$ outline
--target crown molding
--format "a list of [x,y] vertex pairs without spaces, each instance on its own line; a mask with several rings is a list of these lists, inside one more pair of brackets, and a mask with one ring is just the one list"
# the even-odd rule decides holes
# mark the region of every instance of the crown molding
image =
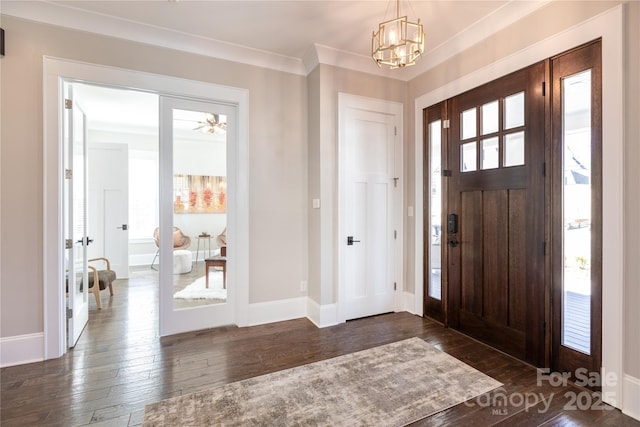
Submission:
[[47,24],[148,44],[220,59],[301,75],[306,75],[306,70],[302,60],[261,50],[159,27],[120,18],[78,9],[73,7],[45,2],[2,1],[2,14]]
[[418,64],[414,67],[407,69],[407,80],[411,80],[429,70],[441,64],[465,50],[541,8],[552,2],[554,0],[520,1],[510,1],[493,12],[483,17],[470,26],[463,30],[441,44],[428,51]]
[[415,66],[393,70],[378,68],[370,57],[340,50],[319,44],[310,47],[303,58],[296,58],[172,30],[124,19],[78,9],[71,6],[56,4],[45,1],[34,2],[12,1],[3,1],[2,14],[29,20],[133,41],[230,61],[306,76],[320,64],[325,64],[403,81],[409,81],[442,63],[500,30],[512,24],[554,0],[524,1],[513,0],[509,2],[433,49],[429,50]]

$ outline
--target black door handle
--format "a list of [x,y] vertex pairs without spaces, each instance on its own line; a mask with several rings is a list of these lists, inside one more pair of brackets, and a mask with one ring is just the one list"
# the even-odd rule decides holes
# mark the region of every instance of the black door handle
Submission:
[[354,241],[353,236],[348,236],[347,239],[347,245],[353,245],[353,243],[356,243],[361,241],[359,240],[355,240]]
[[452,247],[456,247],[460,244],[459,243],[456,238],[452,238],[448,240],[448,244]]

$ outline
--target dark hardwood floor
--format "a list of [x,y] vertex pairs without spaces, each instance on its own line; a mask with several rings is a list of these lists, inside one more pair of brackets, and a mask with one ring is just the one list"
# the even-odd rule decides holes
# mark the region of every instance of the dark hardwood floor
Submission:
[[[228,327],[159,339],[157,335],[157,285],[153,276],[139,270],[129,280],[115,282],[115,295],[107,303],[108,293],[103,294],[103,309],[99,312],[92,303],[89,323],[76,347],[60,359],[1,369],[0,421],[3,426],[55,425],[70,426],[89,424],[108,426],[136,425],[141,424],[145,405],[162,399],[313,362],[416,336],[504,383],[504,387],[476,400],[446,410],[414,424],[418,426],[452,425],[557,426],[593,425],[604,426],[640,426],[638,422],[605,405],[598,405],[605,409],[571,410],[571,392],[583,399],[576,404],[583,405],[587,396],[596,403],[590,392],[572,385],[553,387],[545,383],[538,387],[536,370],[527,365],[434,322],[405,313],[387,314],[318,330],[307,318],[247,328]],[[551,403],[546,407],[540,397]]]

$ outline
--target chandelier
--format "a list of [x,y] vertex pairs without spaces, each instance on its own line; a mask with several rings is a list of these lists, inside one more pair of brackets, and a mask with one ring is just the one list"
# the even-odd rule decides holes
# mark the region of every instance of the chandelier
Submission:
[[372,42],[372,57],[379,67],[386,65],[393,69],[414,65],[416,60],[424,53],[424,34],[422,25],[418,19],[417,23],[407,22],[407,16],[400,17],[399,4],[399,0],[396,0],[396,18],[380,23],[378,32],[373,31]]

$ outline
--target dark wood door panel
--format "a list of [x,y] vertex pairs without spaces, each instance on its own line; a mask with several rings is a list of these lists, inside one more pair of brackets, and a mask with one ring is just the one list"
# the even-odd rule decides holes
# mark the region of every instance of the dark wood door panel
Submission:
[[483,280],[483,261],[482,252],[474,249],[482,244],[482,191],[477,191],[460,193],[460,216],[459,220],[460,234],[460,246],[456,248],[460,255],[460,293],[461,309],[465,309],[478,316],[482,316],[482,289],[478,286]]
[[474,314],[462,309],[460,311],[460,330],[494,347],[523,360],[527,360],[526,347],[526,338],[524,332],[515,330],[503,324],[497,323],[485,318],[480,318]]
[[525,190],[509,190],[509,233],[508,237],[509,241],[508,267],[509,275],[508,281],[509,285],[508,291],[509,307],[508,322],[509,326],[518,330],[524,331],[526,326],[526,310],[519,309],[527,304],[526,298],[527,276],[526,235],[527,231],[526,222],[526,209],[527,195]]
[[508,255],[509,251],[508,242],[508,212],[505,208],[508,202],[508,194],[506,189],[497,191],[483,191],[483,242],[482,246],[483,260],[483,283],[481,287],[483,291],[483,318],[500,325],[508,326]]

